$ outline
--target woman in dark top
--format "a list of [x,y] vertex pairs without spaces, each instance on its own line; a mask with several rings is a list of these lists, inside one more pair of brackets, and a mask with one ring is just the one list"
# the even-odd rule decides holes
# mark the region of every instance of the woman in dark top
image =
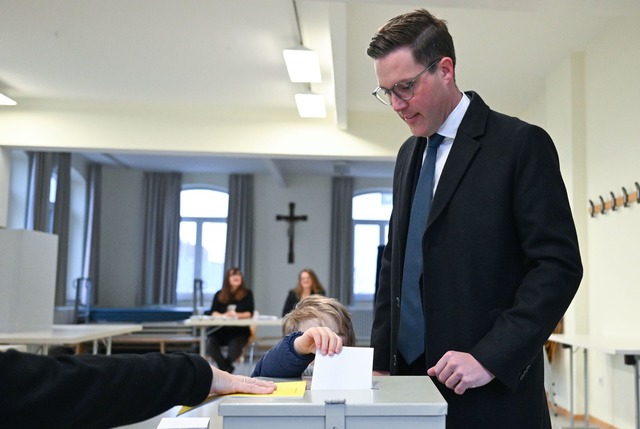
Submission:
[[298,302],[307,297],[314,294],[325,295],[325,291],[317,276],[313,270],[309,268],[305,268],[300,272],[297,284],[295,288],[289,291],[283,308],[282,315],[283,317],[291,311],[295,307]]
[[[238,268],[231,268],[225,274],[222,289],[215,294],[209,314],[215,317],[223,317],[241,319],[253,317],[254,303],[252,292],[245,286],[242,274]],[[234,371],[233,363],[242,353],[244,347],[247,343],[251,333],[249,327],[242,327],[228,326],[216,329],[208,335],[207,348],[207,354],[214,359],[219,369],[230,372]],[[227,346],[227,356],[222,355],[221,346]]]

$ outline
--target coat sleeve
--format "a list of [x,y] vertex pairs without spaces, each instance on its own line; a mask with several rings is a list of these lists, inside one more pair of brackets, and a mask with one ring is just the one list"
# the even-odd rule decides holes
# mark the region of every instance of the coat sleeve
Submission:
[[0,422],[7,427],[107,428],[143,421],[157,415],[176,405],[197,405],[208,396],[212,379],[212,372],[209,364],[198,355],[149,353],[144,355],[92,355],[52,357],[9,351],[0,354]]
[[[371,344],[374,349],[374,356],[373,369],[377,371],[391,371],[390,358],[392,353],[390,341],[392,328],[390,312],[392,303],[391,300],[390,270],[392,247],[390,238],[383,252],[378,290],[375,299],[375,304],[374,321],[372,327],[371,340]],[[391,227],[388,234],[391,235]]]
[[505,384],[514,390],[522,383],[534,359],[540,355],[543,345],[563,315],[577,291],[582,275],[582,267],[575,228],[554,145],[547,133],[538,127],[530,126],[514,137],[522,142],[516,162],[512,210],[515,233],[520,243],[524,275],[516,288],[512,305],[501,312],[495,321],[494,326],[470,352]]
[[302,335],[301,330],[287,335],[262,356],[258,362],[251,376],[258,377],[298,378],[315,358],[315,354],[299,355],[295,350],[293,344],[296,338]]
[[410,178],[412,155],[416,149],[416,142],[415,138],[409,138],[399,149],[394,172],[393,185],[393,208],[389,223],[388,239],[383,252],[378,288],[374,303],[374,319],[371,334],[371,345],[374,349],[374,356],[373,369],[379,371],[389,371],[393,374],[396,369],[393,365],[397,339],[398,319],[398,303],[396,299],[400,292],[401,270],[397,267],[402,267],[406,242],[406,229],[408,224],[403,219],[409,219],[405,207],[410,207],[411,201],[406,199],[411,190],[405,189]]

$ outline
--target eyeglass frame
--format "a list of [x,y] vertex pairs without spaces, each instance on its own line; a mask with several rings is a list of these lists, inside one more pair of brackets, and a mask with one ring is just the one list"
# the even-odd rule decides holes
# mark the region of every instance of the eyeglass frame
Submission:
[[[427,71],[440,62],[444,57],[441,57],[430,64],[423,70],[413,78],[409,80],[399,82],[393,85],[392,89],[389,89],[379,86],[371,93],[378,101],[387,106],[392,106],[391,94],[395,95],[399,99],[405,101],[409,101],[414,97],[415,93],[414,85],[417,80]],[[395,90],[398,85],[407,85],[407,90],[411,90],[411,96],[407,98],[400,96]],[[385,99],[378,95],[381,90],[383,90],[384,96],[387,98]]]

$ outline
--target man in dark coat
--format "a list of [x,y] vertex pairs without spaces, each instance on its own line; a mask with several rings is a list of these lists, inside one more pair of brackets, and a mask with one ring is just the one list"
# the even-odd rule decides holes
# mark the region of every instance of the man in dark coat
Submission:
[[[582,270],[576,234],[554,143],[543,129],[491,110],[476,92],[461,93],[455,82],[455,49],[446,24],[423,9],[393,18],[375,34],[366,53],[373,58],[378,85],[374,95],[398,114],[414,134],[399,149],[394,175],[393,204],[388,241],[384,251],[372,333],[375,372],[394,375],[429,374],[448,403],[447,429],[488,428],[551,428],[544,388],[543,345],[567,309],[579,286]],[[437,133],[445,138],[437,149],[433,190],[414,198],[433,198],[423,234],[418,235],[420,271],[418,291],[408,299],[421,303],[425,341],[418,341],[421,355],[408,360],[398,348],[398,339],[404,328],[401,323],[403,267],[408,234],[412,203],[427,141]]]

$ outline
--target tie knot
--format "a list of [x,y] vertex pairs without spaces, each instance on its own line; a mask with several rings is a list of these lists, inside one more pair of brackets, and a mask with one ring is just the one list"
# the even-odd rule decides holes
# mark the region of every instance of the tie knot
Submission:
[[444,138],[445,137],[439,134],[435,133],[433,135],[429,136],[428,141],[428,147],[433,147],[437,148],[442,142]]

